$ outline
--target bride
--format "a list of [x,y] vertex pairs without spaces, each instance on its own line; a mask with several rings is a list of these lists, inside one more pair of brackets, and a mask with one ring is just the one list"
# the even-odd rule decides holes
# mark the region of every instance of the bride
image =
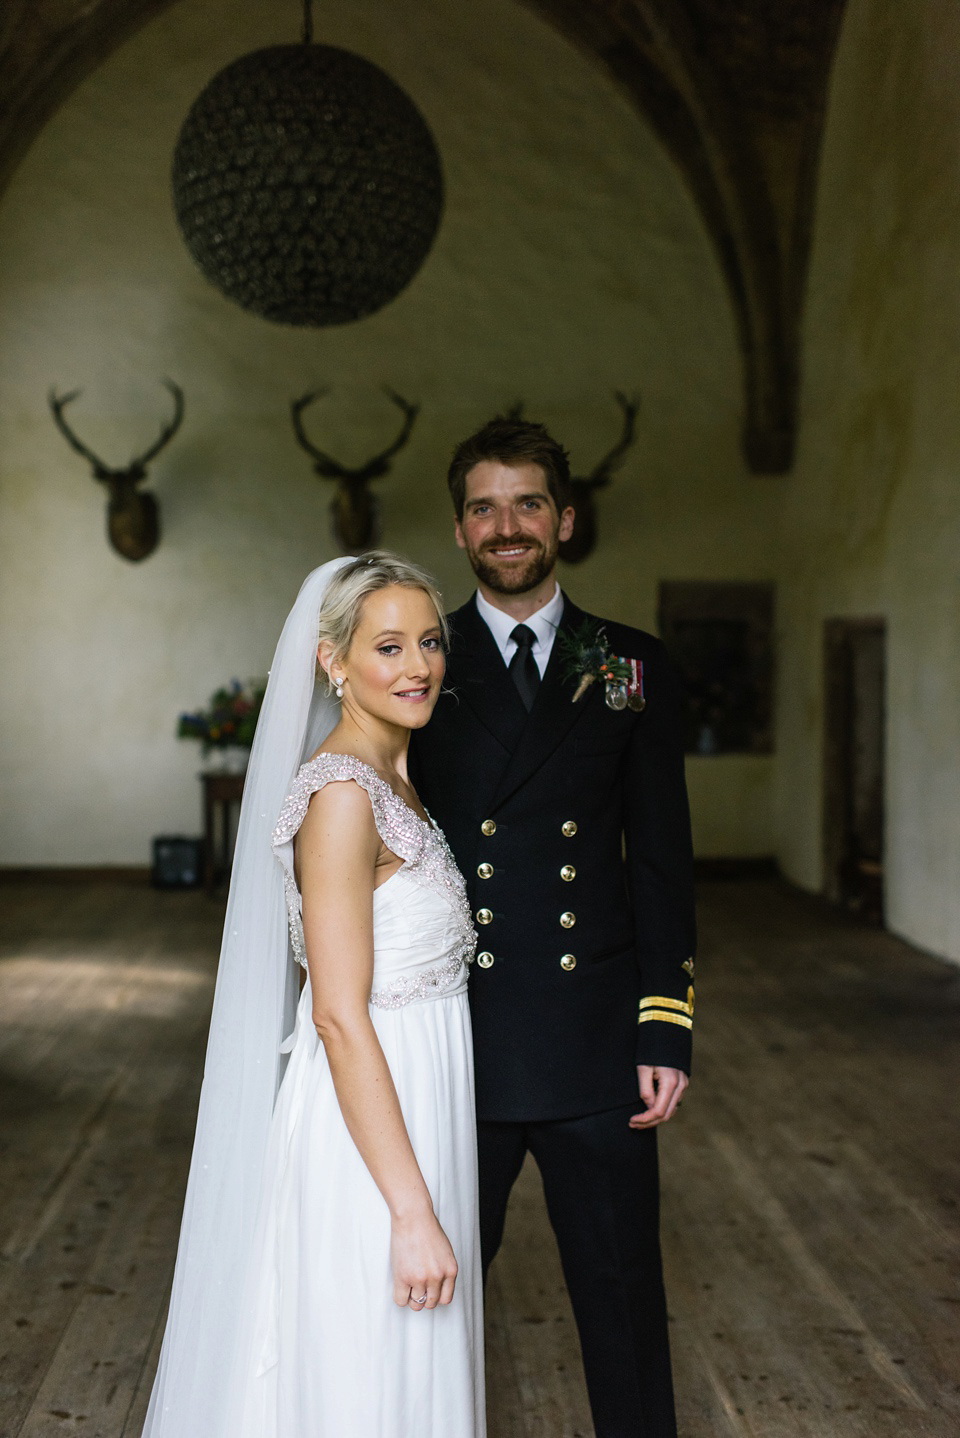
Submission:
[[[245,787],[180,1244],[164,1342],[143,1438],[484,1438],[483,1356],[471,1043],[465,979],[476,941],[463,884],[443,836],[426,815],[407,777],[408,736],[429,720],[444,676],[446,627],[439,595],[425,572],[385,552],[325,565],[308,576],[281,635],[268,684]],[[307,971],[297,1003],[296,960]]]

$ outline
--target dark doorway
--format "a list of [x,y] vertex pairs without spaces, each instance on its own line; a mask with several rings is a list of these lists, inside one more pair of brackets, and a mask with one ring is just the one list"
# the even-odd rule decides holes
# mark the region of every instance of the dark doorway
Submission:
[[824,888],[829,898],[872,923],[884,923],[884,791],[886,628],[884,619],[828,619],[825,628],[824,871]]

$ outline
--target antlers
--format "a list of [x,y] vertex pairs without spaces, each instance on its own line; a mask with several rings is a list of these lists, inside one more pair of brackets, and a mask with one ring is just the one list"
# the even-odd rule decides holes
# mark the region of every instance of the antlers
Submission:
[[[629,399],[622,391],[615,391],[614,395],[623,413],[623,427],[621,437],[611,450],[603,457],[588,475],[576,477],[575,482],[593,489],[604,487],[610,480],[635,440],[635,421],[640,409],[641,400],[639,394]],[[504,417],[513,420],[522,419],[525,406],[524,401],[518,399],[505,412]]]
[[627,398],[623,392],[615,391],[615,397],[623,413],[623,429],[620,439],[587,476],[581,477],[580,482],[588,484],[592,488],[603,488],[610,480],[634,441],[635,431],[635,420],[640,408],[640,396],[636,395],[632,398]]
[[137,457],[133,458],[125,468],[110,467],[82,442],[69,426],[64,417],[64,409],[82,393],[82,389],[76,389],[61,397],[57,396],[55,388],[50,390],[49,403],[56,424],[71,447],[91,464],[95,478],[105,481],[120,476],[139,479],[145,477],[147,464],[161,451],[179,429],[184,413],[184,394],[180,387],[171,380],[165,378],[161,381],[174,398],[174,413],[170,421],[162,427],[160,435],[153,445]]
[[420,409],[419,404],[411,404],[387,386],[383,390],[404,415],[402,427],[393,443],[361,465],[352,468],[344,465],[314,445],[305,432],[302,421],[303,411],[315,400],[328,392],[326,388],[314,390],[291,402],[291,416],[298,444],[314,459],[317,473],[326,478],[336,479],[353,484],[361,484],[387,474],[392,459],[407,442]]

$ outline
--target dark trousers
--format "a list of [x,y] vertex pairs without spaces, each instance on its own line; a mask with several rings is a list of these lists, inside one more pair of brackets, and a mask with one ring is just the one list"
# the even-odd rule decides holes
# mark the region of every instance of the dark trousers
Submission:
[[659,1186],[656,1133],[630,1131],[627,1122],[636,1105],[575,1119],[532,1123],[478,1123],[481,1244],[485,1275],[501,1244],[508,1198],[528,1150],[533,1156],[541,1173],[549,1216],[556,1238],[581,1342],[586,1381],[597,1438],[677,1438],[659,1240]]

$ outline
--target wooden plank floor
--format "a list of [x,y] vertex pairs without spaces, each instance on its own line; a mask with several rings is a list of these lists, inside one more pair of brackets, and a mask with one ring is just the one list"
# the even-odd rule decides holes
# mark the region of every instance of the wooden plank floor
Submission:
[[[862,929],[779,884],[760,881],[703,886],[696,1084],[663,1141],[663,1229],[682,1438],[950,1438],[960,1432],[960,1152],[958,1148],[960,971],[919,954],[890,936]],[[105,885],[57,887],[0,886],[0,1438],[138,1438],[155,1365],[188,1160],[222,909],[201,895]],[[528,1165],[514,1193],[505,1246],[492,1275],[488,1309],[490,1438],[588,1438],[592,1435],[573,1325],[535,1171]]]

